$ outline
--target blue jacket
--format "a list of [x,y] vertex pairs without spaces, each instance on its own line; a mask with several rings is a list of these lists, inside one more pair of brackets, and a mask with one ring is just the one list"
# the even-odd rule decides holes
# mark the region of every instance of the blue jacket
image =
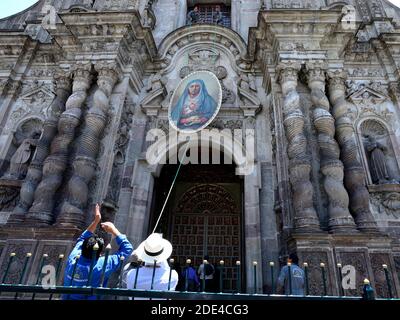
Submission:
[[[303,270],[298,266],[294,264],[292,264],[290,269],[291,271],[291,278],[292,290],[291,294],[294,295],[300,296],[304,295],[304,289],[305,275]],[[289,267],[285,265],[282,269],[278,279],[278,286],[286,288],[285,289],[285,294],[289,295],[290,293],[289,274]]]
[[[78,239],[76,244],[68,259],[64,274],[64,286],[73,286],[82,287],[87,285],[91,263],[91,260],[84,257],[81,254],[84,240],[94,235],[86,229]],[[117,253],[109,255],[105,271],[104,282],[104,287],[106,287],[109,278],[112,273],[118,270],[122,261],[120,259],[123,255],[126,259],[132,253],[133,247],[127,239],[125,235],[119,235],[116,239],[116,241],[119,246]],[[103,267],[105,260],[104,256],[98,259],[94,264],[91,285],[93,287],[100,287],[101,276]],[[90,296],[75,294],[71,295],[64,295],[63,300],[96,300],[97,296]],[[81,256],[77,262],[74,278],[72,284],[71,280],[75,262],[75,257],[80,254]]]

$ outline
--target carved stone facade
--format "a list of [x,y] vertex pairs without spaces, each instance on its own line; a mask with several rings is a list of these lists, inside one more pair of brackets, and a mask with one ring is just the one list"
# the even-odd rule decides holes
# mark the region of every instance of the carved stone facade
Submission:
[[[254,141],[254,169],[243,175],[238,150],[226,148],[220,156],[232,161],[214,168],[189,165],[180,173],[179,196],[171,200],[162,221],[165,236],[177,244],[177,255],[201,257],[210,244],[214,263],[224,258],[232,264],[229,286],[234,288],[235,276],[234,259],[242,259],[243,289],[249,292],[271,292],[270,261],[282,266],[288,253],[298,252],[301,262],[309,265],[310,293],[320,295],[323,291],[321,262],[325,264],[327,292],[340,295],[337,263],[355,266],[358,286],[345,295],[360,295],[362,279],[369,277],[379,296],[388,296],[382,263],[388,265],[395,292],[399,296],[400,215],[400,10],[384,0],[369,1],[299,0],[232,1],[229,5],[231,28],[215,24],[186,24],[187,9],[194,4],[181,0],[148,1],[144,0],[76,0],[56,1],[40,0],[28,11],[0,20],[0,208],[0,274],[4,271],[11,252],[17,253],[7,281],[17,281],[26,253],[33,252],[25,280],[33,283],[44,252],[55,265],[58,255],[68,253],[76,237],[91,219],[91,210],[96,202],[102,202],[105,217],[114,221],[136,247],[152,229],[173,177],[168,165],[149,163],[146,153],[152,144],[147,133],[152,129],[170,138],[173,134],[168,125],[168,109],[173,92],[183,77],[195,71],[209,71],[217,76],[223,90],[221,111],[209,127],[233,134],[239,142],[248,132]],[[253,288],[253,260],[259,262],[257,288]],[[171,159],[177,152],[178,144],[165,151]],[[48,16],[41,8],[50,4],[54,15]],[[199,152],[207,148],[201,143]]]

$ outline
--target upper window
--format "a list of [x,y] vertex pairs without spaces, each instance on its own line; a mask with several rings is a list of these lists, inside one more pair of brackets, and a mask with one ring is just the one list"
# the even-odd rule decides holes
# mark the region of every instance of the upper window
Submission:
[[231,20],[230,7],[223,4],[197,4],[197,5],[188,9],[187,21],[187,25],[197,24],[201,23],[216,24],[231,28]]

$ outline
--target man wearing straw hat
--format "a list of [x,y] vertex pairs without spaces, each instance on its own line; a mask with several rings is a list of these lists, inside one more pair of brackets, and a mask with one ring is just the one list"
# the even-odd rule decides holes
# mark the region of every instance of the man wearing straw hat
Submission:
[[171,243],[162,237],[162,234],[157,233],[153,233],[143,242],[139,246],[133,253],[137,258],[139,260],[144,262],[144,266],[132,269],[128,272],[126,280],[128,289],[152,290],[165,291],[174,291],[178,282],[178,275],[176,271],[171,269],[168,264],[167,260],[171,255],[173,249]]

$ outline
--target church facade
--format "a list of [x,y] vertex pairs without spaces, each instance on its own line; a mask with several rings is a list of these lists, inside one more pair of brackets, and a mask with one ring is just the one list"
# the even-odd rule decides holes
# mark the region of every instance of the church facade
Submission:
[[[387,265],[393,293],[400,294],[400,9],[385,0],[224,1],[164,0],[41,0],[27,10],[0,21],[0,274],[6,269],[11,253],[16,253],[7,282],[18,282],[26,253],[32,252],[25,283],[35,283],[44,253],[49,264],[55,264],[60,254],[68,255],[76,238],[90,221],[95,203],[102,203],[103,220],[111,220],[136,246],[151,233],[161,212],[162,217],[157,230],[173,243],[175,261],[183,265],[188,257],[198,265],[206,254],[214,264],[224,259],[226,272],[224,285],[227,291],[236,289],[238,260],[242,274],[242,291],[271,293],[271,262],[275,263],[275,276],[288,253],[297,252],[302,263],[308,263],[311,294],[319,295],[323,292],[321,268],[326,271],[328,295],[340,295],[338,264],[355,267],[357,288],[347,291],[347,295],[360,295],[364,278],[370,279],[380,298],[389,296],[383,265]],[[178,162],[150,162],[148,155],[154,141],[149,141],[149,132],[171,135],[168,114],[171,97],[182,79],[195,71],[209,71],[218,78],[222,91],[222,108],[208,128],[245,137],[249,132],[253,141],[251,170],[238,170],[240,159],[230,148],[222,148],[220,158],[231,161],[183,165],[176,177]],[[213,146],[200,139],[199,154],[213,150]],[[257,288],[253,284],[254,262],[257,262]],[[167,148],[166,159],[174,153]],[[177,141],[176,150],[184,143]]]

